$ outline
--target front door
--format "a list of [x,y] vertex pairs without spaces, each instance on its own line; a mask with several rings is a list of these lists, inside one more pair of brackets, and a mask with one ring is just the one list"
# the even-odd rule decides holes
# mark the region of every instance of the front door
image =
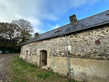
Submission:
[[47,51],[45,50],[41,50],[40,53],[40,67],[47,65]]

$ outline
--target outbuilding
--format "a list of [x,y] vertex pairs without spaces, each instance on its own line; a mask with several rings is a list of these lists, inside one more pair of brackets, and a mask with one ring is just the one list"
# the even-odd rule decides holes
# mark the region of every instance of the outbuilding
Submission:
[[97,82],[108,82],[109,80],[109,10],[102,12],[92,16],[85,18],[81,20],[77,20],[75,15],[71,16],[70,17],[70,23],[61,27],[57,28],[42,34],[22,44],[21,52],[20,57],[21,58],[26,61],[35,65],[37,65],[44,69],[51,69],[55,72],[58,72],[59,74],[63,74],[67,76],[68,72],[70,74],[71,78],[73,78],[76,80],[80,81]]

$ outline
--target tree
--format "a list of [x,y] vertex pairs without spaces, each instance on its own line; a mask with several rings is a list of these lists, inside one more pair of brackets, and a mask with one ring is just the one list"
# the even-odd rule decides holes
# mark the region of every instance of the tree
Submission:
[[13,20],[12,23],[13,24],[17,25],[19,27],[17,28],[18,30],[19,37],[18,37],[21,42],[22,43],[30,39],[32,35],[31,32],[33,32],[33,28],[30,23],[30,22],[27,21],[23,19],[19,19],[21,20]]
[[0,23],[0,50],[4,51],[15,52],[19,52],[20,50],[20,45],[18,45],[26,41],[31,38],[31,33],[33,30],[32,26],[31,26],[30,22],[27,21],[23,19],[19,19],[21,20],[15,20],[11,23]]
[[15,34],[16,30],[16,26],[12,24],[6,23],[0,23],[0,36],[7,39],[11,40],[16,37]]
[[17,39],[15,39],[19,36],[18,35],[16,36],[17,29],[15,28],[18,26],[8,23],[0,23],[0,50],[4,51],[8,51],[7,50],[11,52],[19,52],[20,48],[21,47],[17,45]]

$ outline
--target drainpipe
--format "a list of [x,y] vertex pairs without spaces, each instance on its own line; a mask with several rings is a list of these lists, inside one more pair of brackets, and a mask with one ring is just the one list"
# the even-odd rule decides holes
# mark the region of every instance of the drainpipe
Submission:
[[67,57],[68,69],[68,76],[69,82],[70,82],[70,67],[69,60],[68,47],[68,40],[66,36],[65,35],[66,41],[66,45]]

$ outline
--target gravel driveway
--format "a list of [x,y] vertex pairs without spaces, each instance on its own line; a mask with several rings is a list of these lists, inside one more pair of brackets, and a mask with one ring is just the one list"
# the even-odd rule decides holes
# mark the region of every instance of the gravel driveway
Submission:
[[20,55],[18,54],[0,54],[0,82],[7,82],[8,78],[7,76],[9,67],[13,57],[16,56]]

